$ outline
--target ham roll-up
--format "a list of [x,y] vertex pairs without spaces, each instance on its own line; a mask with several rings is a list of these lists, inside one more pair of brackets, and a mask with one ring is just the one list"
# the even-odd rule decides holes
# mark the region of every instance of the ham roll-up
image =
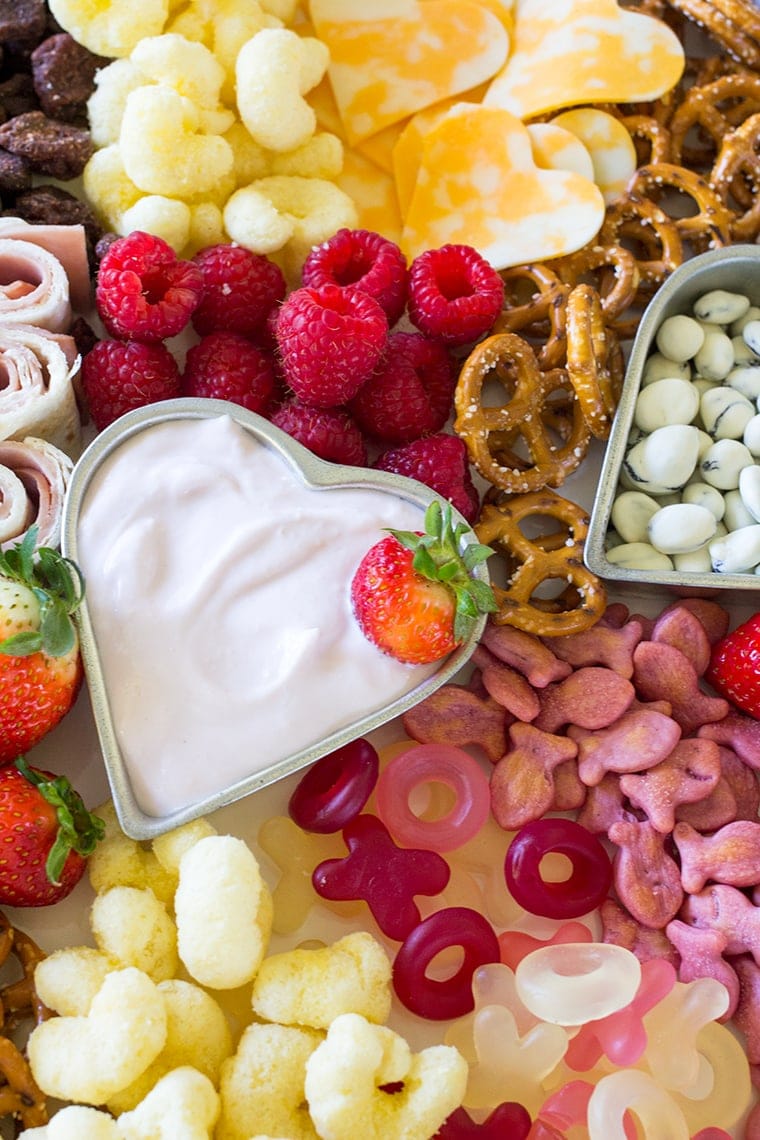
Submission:
[[61,524],[65,494],[73,468],[73,462],[64,452],[44,440],[31,437],[18,441],[0,441],[0,546],[4,547],[22,539],[31,526],[37,526],[36,546],[59,547],[61,537]]
[[78,373],[80,360],[74,339],[66,334],[53,334],[44,329],[27,326],[5,327],[0,322],[0,439],[21,439],[30,436],[42,439],[59,448],[72,458],[77,458],[81,450],[81,424],[73,382]]
[[15,217],[2,217],[0,221],[0,327],[20,324],[38,326],[54,332],[68,331],[72,317],[72,307],[81,312],[86,311],[90,303],[90,280],[84,229],[80,226],[50,225],[35,226]]

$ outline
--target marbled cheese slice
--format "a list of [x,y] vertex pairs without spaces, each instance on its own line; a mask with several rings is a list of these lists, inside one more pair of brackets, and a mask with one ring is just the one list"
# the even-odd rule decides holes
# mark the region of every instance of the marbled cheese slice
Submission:
[[364,155],[355,150],[349,149],[345,152],[343,169],[335,180],[337,185],[352,198],[357,211],[358,227],[379,233],[400,245],[402,222],[393,178]]
[[595,236],[601,226],[605,208],[601,193],[594,182],[566,170],[539,170],[532,157],[530,137],[524,124],[505,109],[459,103],[424,136],[421,166],[404,225],[401,245],[408,258],[449,242],[474,245],[497,269],[558,256],[579,249]]
[[577,136],[570,131],[552,122],[543,123],[527,124],[533,158],[536,165],[542,169],[572,171],[594,182],[594,168],[592,158],[588,150]]
[[583,107],[570,109],[551,120],[552,124],[565,129],[574,134],[587,149],[593,162],[593,177],[600,189],[606,202],[611,203],[622,193],[638,166],[638,161],[635,146],[628,130],[620,120],[606,111],[593,107]]
[[349,142],[358,142],[432,104],[463,93],[494,76],[504,64],[509,50],[509,37],[504,25],[488,8],[472,0],[361,0],[311,0],[310,16],[320,39],[329,47],[331,61],[328,72]]
[[484,99],[485,105],[500,106],[523,119],[564,107],[587,103],[648,101],[671,89],[681,76],[684,65],[684,51],[677,37],[665,24],[655,18],[622,10],[614,0],[516,0],[513,51],[499,75],[492,82]]

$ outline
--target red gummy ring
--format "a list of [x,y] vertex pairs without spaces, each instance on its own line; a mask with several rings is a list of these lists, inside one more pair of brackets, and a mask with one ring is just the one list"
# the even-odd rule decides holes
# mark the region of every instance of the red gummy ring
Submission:
[[[463,845],[476,835],[488,819],[490,811],[490,791],[488,779],[476,760],[462,749],[444,744],[423,744],[411,747],[391,760],[379,777],[376,790],[377,813],[396,840],[406,846],[444,852],[453,850]],[[454,793],[455,801],[450,811],[437,819],[426,820],[415,814],[410,805],[410,799],[416,788],[433,783],[443,784]]]
[[367,740],[360,738],[320,758],[303,776],[290,797],[288,808],[291,819],[304,830],[324,834],[338,832],[359,815],[373,790],[378,778],[379,762],[377,751]]
[[[506,853],[504,871],[508,889],[517,903],[530,913],[554,919],[572,919],[588,913],[597,907],[608,894],[612,880],[612,863],[602,843],[581,825],[568,818],[541,818],[524,826],[517,832]],[[567,857],[573,867],[569,878],[553,883],[541,878],[541,861],[548,853],[558,853]]]
[[[464,907],[451,907],[435,912],[418,924],[407,937],[397,952],[392,969],[393,986],[399,999],[411,1012],[430,1020],[445,1020],[460,1017],[475,1009],[471,978],[479,966],[500,961],[500,947],[495,931],[480,912]],[[426,972],[435,956],[451,947],[461,947],[464,955],[459,969],[451,976],[441,980],[429,977]]]

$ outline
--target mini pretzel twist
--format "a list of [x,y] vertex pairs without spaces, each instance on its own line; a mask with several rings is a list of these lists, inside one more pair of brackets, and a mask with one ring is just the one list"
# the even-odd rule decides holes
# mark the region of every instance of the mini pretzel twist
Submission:
[[701,251],[730,244],[732,215],[704,177],[672,163],[653,163],[637,169],[626,188],[626,196],[631,199],[647,199],[662,207],[662,201],[670,190],[686,196],[697,208],[697,213],[681,216],[675,210],[671,218],[682,240],[689,243],[693,249]]
[[641,313],[659,286],[684,260],[683,243],[675,224],[657,204],[647,198],[631,198],[626,193],[608,207],[599,236],[600,243],[608,246],[623,245],[630,247],[638,268],[639,286],[630,308],[635,311],[610,318],[609,323],[622,339],[635,335]]
[[760,112],[748,118],[738,127],[725,136],[721,149],[710,176],[710,183],[725,205],[735,204],[734,217],[731,228],[733,240],[739,242],[753,242],[760,232]]
[[670,7],[681,13],[706,31],[716,43],[723,47],[734,58],[752,68],[760,69],[760,11],[752,0],[667,0]]
[[[568,429],[556,440],[544,417],[547,408],[557,410],[551,399],[560,391],[563,398],[573,390],[563,370],[541,371],[531,346],[516,333],[498,333],[489,337],[476,346],[465,361],[455,391],[455,430],[465,442],[470,459],[482,476],[501,490],[512,492],[536,490],[545,486],[559,486],[569,474],[577,468],[588,450],[590,433],[577,401],[573,401]],[[485,398],[484,387],[491,381],[500,387],[504,398],[494,405],[490,393]],[[522,447],[524,454],[514,448],[517,443]]]
[[593,285],[599,297],[605,321],[609,323],[624,313],[634,302],[641,278],[638,264],[634,253],[620,245],[596,245],[590,245],[556,260],[553,264],[556,272],[571,289],[583,282]]
[[590,431],[594,437],[605,440],[609,437],[611,424],[622,390],[624,367],[622,353],[614,331],[606,328],[602,306],[597,292],[589,285],[581,283],[572,290],[568,302],[568,330],[567,371]]
[[705,171],[709,170],[727,134],[752,114],[760,111],[760,76],[748,71],[739,71],[720,76],[707,82],[698,82],[686,91],[680,104],[673,113],[669,123],[673,163],[686,164],[693,169]]
[[652,115],[638,114],[630,114],[622,116],[621,121],[630,134],[636,148],[638,163],[642,165],[649,162],[665,162],[672,161],[673,154],[672,137],[669,128]]
[[[491,618],[497,625],[510,625],[541,637],[560,636],[581,631],[596,623],[605,611],[606,593],[603,582],[583,564],[583,544],[587,535],[589,518],[582,508],[550,489],[521,495],[498,497],[485,503],[475,529],[480,541],[491,546],[505,559],[507,580],[505,587],[493,585],[499,609]],[[526,522],[545,523],[551,521],[553,529],[530,538],[526,536]],[[561,592],[551,597],[543,597],[538,593],[545,585],[562,582]]]
[[494,333],[517,332],[528,338],[538,338],[543,342],[537,354],[539,366],[544,370],[556,367],[563,361],[566,347],[566,308],[569,289],[553,270],[544,265],[532,263],[503,270],[500,275],[505,287],[504,307],[494,323]]
[[24,1022],[32,1021],[37,1025],[51,1014],[39,998],[34,987],[34,972],[37,965],[46,956],[34,940],[24,932],[14,928],[5,913],[0,912],[0,965],[5,965],[14,958],[22,970],[21,977],[8,982],[0,988],[0,1012],[4,1034],[0,1036],[0,1117],[10,1116],[26,1129],[44,1125],[49,1119],[46,1099],[33,1077],[29,1064],[23,1053],[8,1035]]

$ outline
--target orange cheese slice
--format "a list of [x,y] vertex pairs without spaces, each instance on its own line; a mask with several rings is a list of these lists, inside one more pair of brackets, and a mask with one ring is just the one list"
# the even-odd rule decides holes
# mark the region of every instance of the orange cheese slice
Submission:
[[357,227],[381,234],[400,245],[402,222],[393,178],[364,155],[355,150],[348,149],[345,153],[343,170],[334,181],[353,200],[357,213]]
[[569,171],[539,169],[533,160],[529,132],[520,120],[504,109],[460,102],[424,135],[421,166],[405,221],[401,245],[410,260],[424,250],[451,242],[469,244],[478,249],[496,269],[559,256],[580,248],[595,236],[603,221],[605,205],[596,183]]
[[594,168],[592,158],[588,150],[577,136],[563,127],[552,122],[544,123],[527,124],[533,158],[537,167],[548,170],[565,170],[572,171],[594,182]]
[[328,46],[331,60],[328,73],[349,142],[358,142],[436,102],[463,93],[494,76],[504,64],[509,48],[509,36],[503,24],[488,8],[472,0],[361,0],[310,0],[310,16],[320,39]]
[[619,119],[605,111],[592,107],[572,108],[556,117],[550,122],[575,134],[588,150],[593,164],[593,178],[599,187],[606,202],[611,203],[621,194],[638,166],[636,150],[630,133]]
[[614,0],[516,0],[513,51],[499,75],[492,81],[484,100],[487,105],[504,107],[522,119],[580,103],[633,102],[652,100],[674,87],[684,69],[684,51],[676,35],[659,19],[621,9]]

